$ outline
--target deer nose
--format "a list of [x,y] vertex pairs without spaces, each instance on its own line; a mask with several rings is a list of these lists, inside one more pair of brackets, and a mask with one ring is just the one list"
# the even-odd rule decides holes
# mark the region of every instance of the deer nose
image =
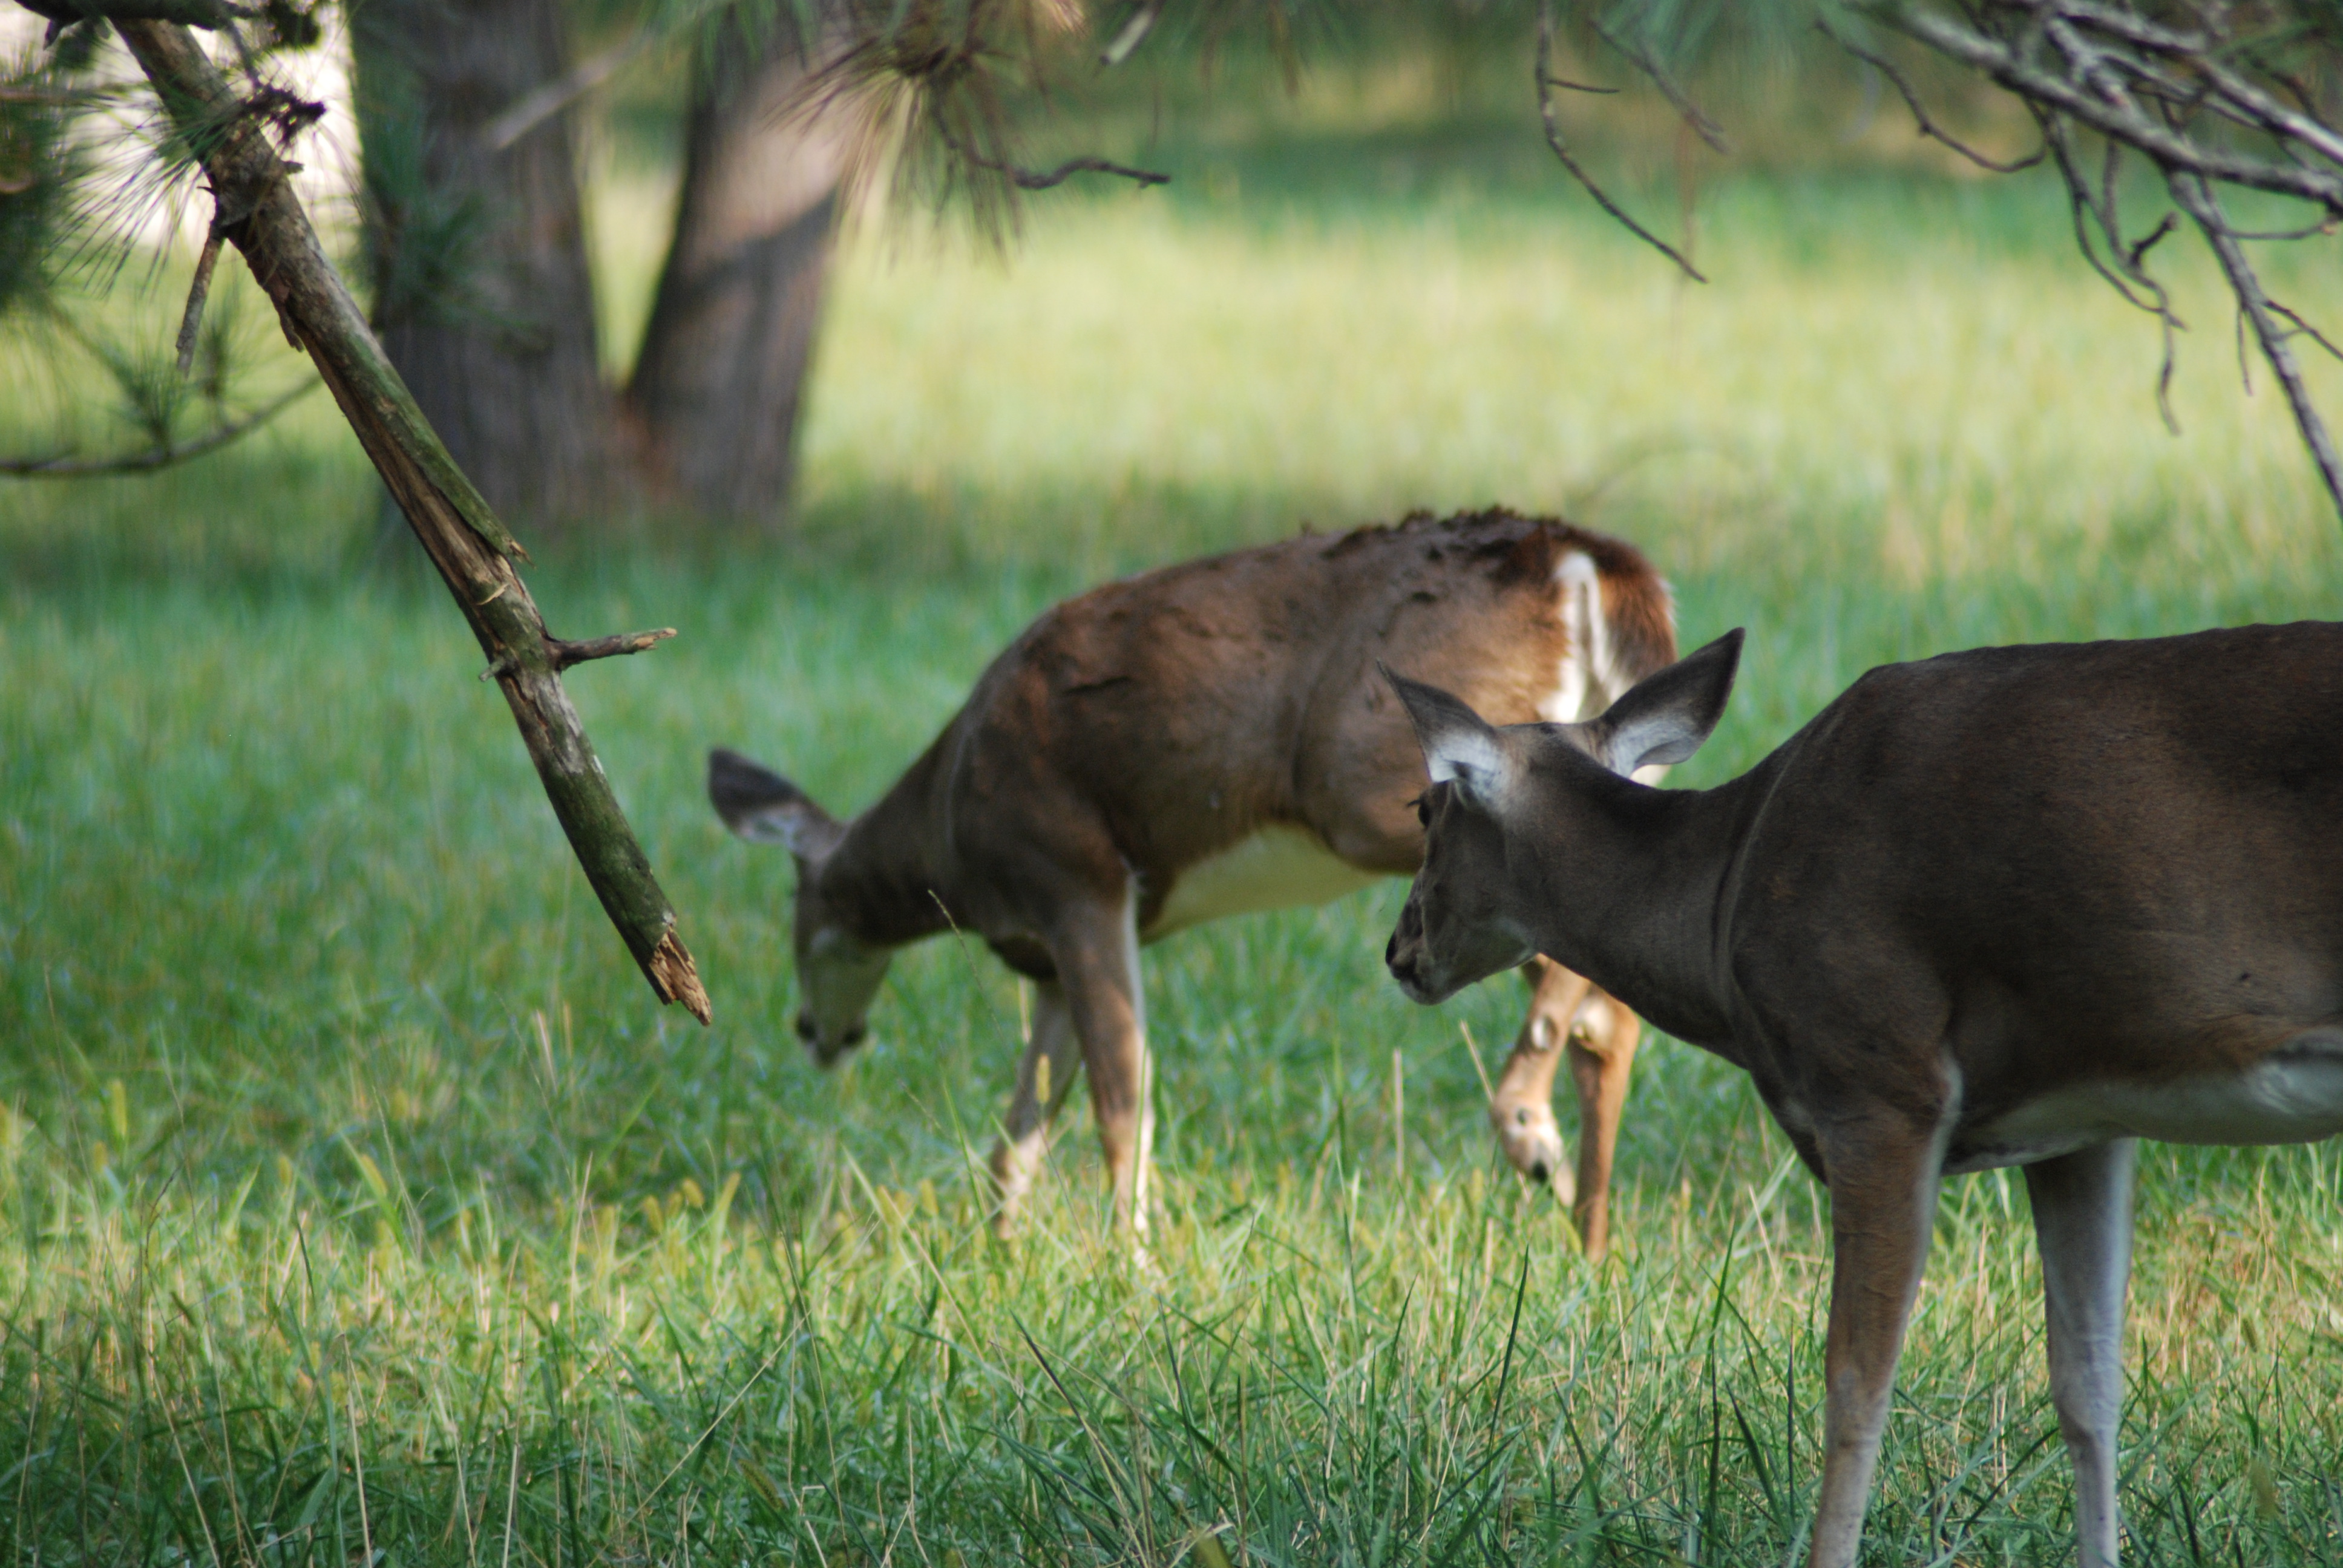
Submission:
[[1384,958],[1386,967],[1394,977],[1403,980],[1409,978],[1413,966],[1413,958],[1403,952],[1401,933],[1395,932],[1387,943]]

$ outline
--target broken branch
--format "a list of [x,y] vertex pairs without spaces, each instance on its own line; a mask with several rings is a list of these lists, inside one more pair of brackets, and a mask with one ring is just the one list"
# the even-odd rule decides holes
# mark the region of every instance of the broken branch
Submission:
[[547,643],[556,670],[564,669],[579,663],[606,658],[639,653],[678,634],[674,627],[575,641],[548,636]]
[[675,918],[563,687],[543,619],[515,568],[519,548],[439,441],[327,256],[266,130],[185,26],[136,19],[117,23],[117,31],[151,82],[176,128],[196,148],[225,217],[225,237],[242,253],[288,333],[308,355],[465,616],[491,666],[558,819],[600,902],[661,1001],[680,1003],[705,1024],[711,1008],[690,956],[674,934]]

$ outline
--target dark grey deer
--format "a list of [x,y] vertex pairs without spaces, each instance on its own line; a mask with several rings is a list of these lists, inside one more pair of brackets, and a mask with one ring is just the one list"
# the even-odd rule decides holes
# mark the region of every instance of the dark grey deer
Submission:
[[2136,1139],[2240,1145],[2321,1140],[2343,1131],[2343,627],[2298,623],[2137,641],[1982,649],[1872,670],[1750,773],[1707,792],[1651,790],[1624,775],[1691,756],[1723,715],[1743,640],[1736,631],[1635,686],[1592,722],[1492,726],[1448,692],[1397,678],[1435,782],[1422,802],[1426,854],[1386,955],[1407,994],[1427,1004],[1536,951],[1586,975],[1660,1027],[1742,1066],[1832,1201],[1834,1265],[1826,1346],[1825,1465],[1808,1562],[1818,1568],[1854,1564],[1902,1338],[1920,1278],[1941,1178],[1998,1166],[2025,1169],[2044,1270],[2051,1392],[2074,1469],[2084,1568],[2117,1561],[2117,1446]]

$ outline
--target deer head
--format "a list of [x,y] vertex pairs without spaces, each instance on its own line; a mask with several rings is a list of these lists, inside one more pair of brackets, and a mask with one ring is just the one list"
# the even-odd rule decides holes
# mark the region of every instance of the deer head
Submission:
[[[1448,692],[1383,670],[1411,715],[1433,782],[1416,804],[1427,837],[1423,859],[1386,951],[1386,965],[1411,1000],[1428,1004],[1537,953],[1541,909],[1610,890],[1601,868],[1583,863],[1583,847],[1605,836],[1574,829],[1590,813],[1635,809],[1635,797],[1653,793],[1632,778],[1639,768],[1673,765],[1691,757],[1723,717],[1745,634],[1736,629],[1632,688],[1593,721],[1493,727]],[[1548,952],[1567,965],[1570,954]]]
[[782,844],[796,862],[792,941],[801,1000],[794,1030],[818,1066],[828,1067],[867,1038],[867,1011],[890,966],[893,948],[862,941],[825,893],[824,869],[845,833],[845,827],[788,779],[732,751],[719,749],[709,754],[708,789],[718,814],[736,835],[749,841]]

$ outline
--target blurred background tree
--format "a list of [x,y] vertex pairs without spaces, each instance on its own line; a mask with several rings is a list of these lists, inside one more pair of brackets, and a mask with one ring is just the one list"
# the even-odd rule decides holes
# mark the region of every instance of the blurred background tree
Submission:
[[[351,43],[363,151],[366,261],[385,346],[457,457],[499,508],[544,521],[607,509],[615,496],[685,505],[715,519],[769,529],[786,516],[800,398],[831,245],[845,140],[837,124],[800,101],[800,86],[839,47],[812,15],[720,14],[698,41],[682,117],[683,186],[655,307],[624,387],[605,384],[571,113],[580,96],[666,39],[655,17],[550,0],[369,0],[351,7]],[[574,65],[573,33],[617,34],[609,48]]]

